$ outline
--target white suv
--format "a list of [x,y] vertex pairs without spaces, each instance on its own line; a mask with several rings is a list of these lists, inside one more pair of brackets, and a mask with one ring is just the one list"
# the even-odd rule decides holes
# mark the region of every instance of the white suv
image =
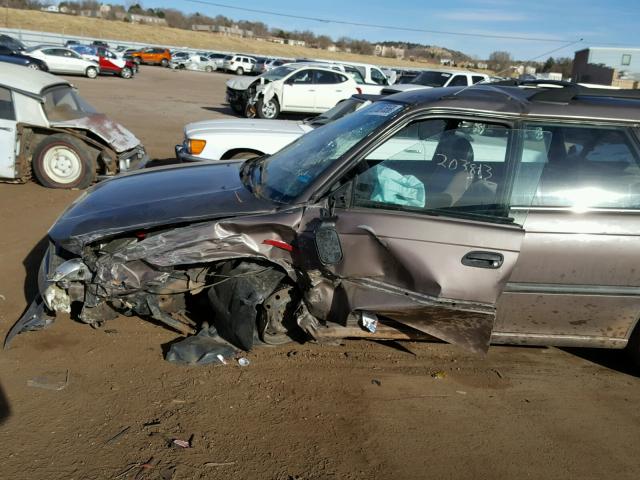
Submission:
[[233,72],[238,75],[242,75],[245,73],[251,72],[255,69],[256,60],[251,57],[240,55],[229,55],[224,58],[222,68],[223,70]]
[[357,93],[362,93],[362,89],[348,75],[336,70],[305,65],[301,67],[296,64],[287,64],[271,70],[257,77],[238,78],[227,81],[227,101],[235,112],[251,117],[257,116],[266,119],[276,119],[281,112],[312,113],[322,113],[332,108],[339,102],[348,98]]

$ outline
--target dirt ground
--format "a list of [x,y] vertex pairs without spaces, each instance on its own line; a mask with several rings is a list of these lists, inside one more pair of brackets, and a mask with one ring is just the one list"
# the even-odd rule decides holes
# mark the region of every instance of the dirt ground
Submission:
[[[486,357],[471,356],[445,344],[346,342],[333,345],[298,344],[258,349],[248,355],[250,366],[177,367],[163,360],[163,350],[176,334],[136,318],[119,318],[100,331],[61,317],[49,330],[19,336],[0,358],[0,479],[278,479],[508,479],[519,478],[568,479],[639,478],[640,380],[626,372],[619,353],[538,348],[492,347]],[[132,129],[155,158],[170,159],[185,122],[230,114],[223,104],[225,75],[170,71],[148,66],[131,82],[115,78],[73,79],[83,95],[99,109]],[[0,184],[0,331],[4,334],[22,313],[34,291],[34,279],[46,230],[78,192],[47,190],[33,183],[25,185]],[[189,449],[171,445],[174,439],[191,441]]]

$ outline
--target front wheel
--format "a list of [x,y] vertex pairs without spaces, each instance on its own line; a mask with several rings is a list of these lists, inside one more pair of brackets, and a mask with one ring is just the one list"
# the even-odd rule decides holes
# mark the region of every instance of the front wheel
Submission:
[[236,70],[236,74],[241,76],[244,75],[244,69],[242,67],[238,67]]
[[205,69],[206,72],[209,73],[213,72],[213,68],[211,66],[207,66]]
[[258,117],[265,119],[273,119],[277,118],[280,112],[280,108],[277,99],[274,97],[267,101],[262,98],[258,100],[256,107]]
[[27,67],[33,70],[40,70],[40,68],[37,64],[33,63],[31,63],[27,65]]
[[97,68],[93,67],[88,67],[86,70],[86,76],[91,79],[95,79],[98,75],[98,71]]
[[63,134],[56,134],[45,138],[35,149],[33,157],[33,172],[38,181],[44,186],[51,188],[69,189],[74,188],[82,189],[88,187],[94,181],[96,165],[85,145],[77,139],[71,136]]
[[133,74],[132,73],[131,69],[129,67],[125,67],[121,70],[120,74],[122,78],[127,79],[131,78]]
[[161,66],[163,67],[167,67],[169,63],[167,59],[162,59],[161,62]]

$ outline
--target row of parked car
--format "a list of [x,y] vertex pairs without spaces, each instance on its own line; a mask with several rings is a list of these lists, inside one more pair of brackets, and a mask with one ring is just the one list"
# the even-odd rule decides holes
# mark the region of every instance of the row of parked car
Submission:
[[[141,171],[102,182],[70,206],[49,231],[50,244],[40,270],[39,295],[6,337],[50,326],[58,313],[76,311],[80,320],[97,328],[119,314],[138,315],[189,335],[203,327],[207,342],[185,340],[196,353],[181,360],[197,362],[205,356],[200,347],[250,350],[256,343],[279,344],[298,339],[330,340],[342,336],[384,339],[437,338],[474,352],[485,352],[491,343],[583,347],[625,348],[636,366],[640,365],[640,269],[636,264],[640,233],[635,215],[640,211],[640,94],[636,91],[590,89],[570,83],[509,82],[448,87],[419,86],[408,92],[352,95],[321,115],[304,122],[234,119],[190,124],[177,154],[187,165]],[[145,152],[133,136],[111,141],[103,122],[65,81],[41,72],[11,66],[0,71],[0,146],[16,154],[0,166],[1,177],[24,181],[32,172],[43,183],[58,187],[87,186],[99,175],[112,175],[144,164]],[[199,324],[187,306],[209,301],[213,326]],[[303,66],[291,73],[313,70],[317,67]]]
[[485,74],[475,72],[455,71],[425,71],[414,78],[412,82],[393,85],[389,78],[380,68],[373,65],[317,62],[305,62],[287,63],[269,70],[253,78],[232,79],[227,82],[226,98],[229,104],[236,113],[249,117],[257,117],[265,119],[276,119],[281,112],[300,113],[322,113],[356,93],[365,94],[394,93],[420,88],[429,88],[449,86],[468,86],[486,81],[490,78]]

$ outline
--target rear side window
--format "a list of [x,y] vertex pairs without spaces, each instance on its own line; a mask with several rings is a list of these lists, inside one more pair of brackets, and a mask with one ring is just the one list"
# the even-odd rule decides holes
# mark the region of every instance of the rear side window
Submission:
[[467,76],[463,75],[455,75],[451,80],[448,86],[454,87],[455,86],[468,86]]
[[473,84],[475,84],[481,82],[485,80],[485,77],[481,76],[474,76],[476,75],[472,76],[472,80]]
[[342,82],[341,76],[332,72],[316,70],[314,76],[314,83],[319,84],[333,84]]
[[[628,130],[624,127],[589,127],[550,125],[529,125],[528,136],[525,140],[525,154],[527,143],[542,132],[548,132],[548,139],[545,139],[546,150],[528,158],[528,162],[541,164],[542,171],[534,204],[538,206],[572,208],[578,211],[593,208],[607,208],[640,209],[640,158]],[[526,155],[522,162],[527,162]]]
[[11,91],[5,88],[0,87],[0,119],[7,120],[15,120],[15,111],[13,103]]

